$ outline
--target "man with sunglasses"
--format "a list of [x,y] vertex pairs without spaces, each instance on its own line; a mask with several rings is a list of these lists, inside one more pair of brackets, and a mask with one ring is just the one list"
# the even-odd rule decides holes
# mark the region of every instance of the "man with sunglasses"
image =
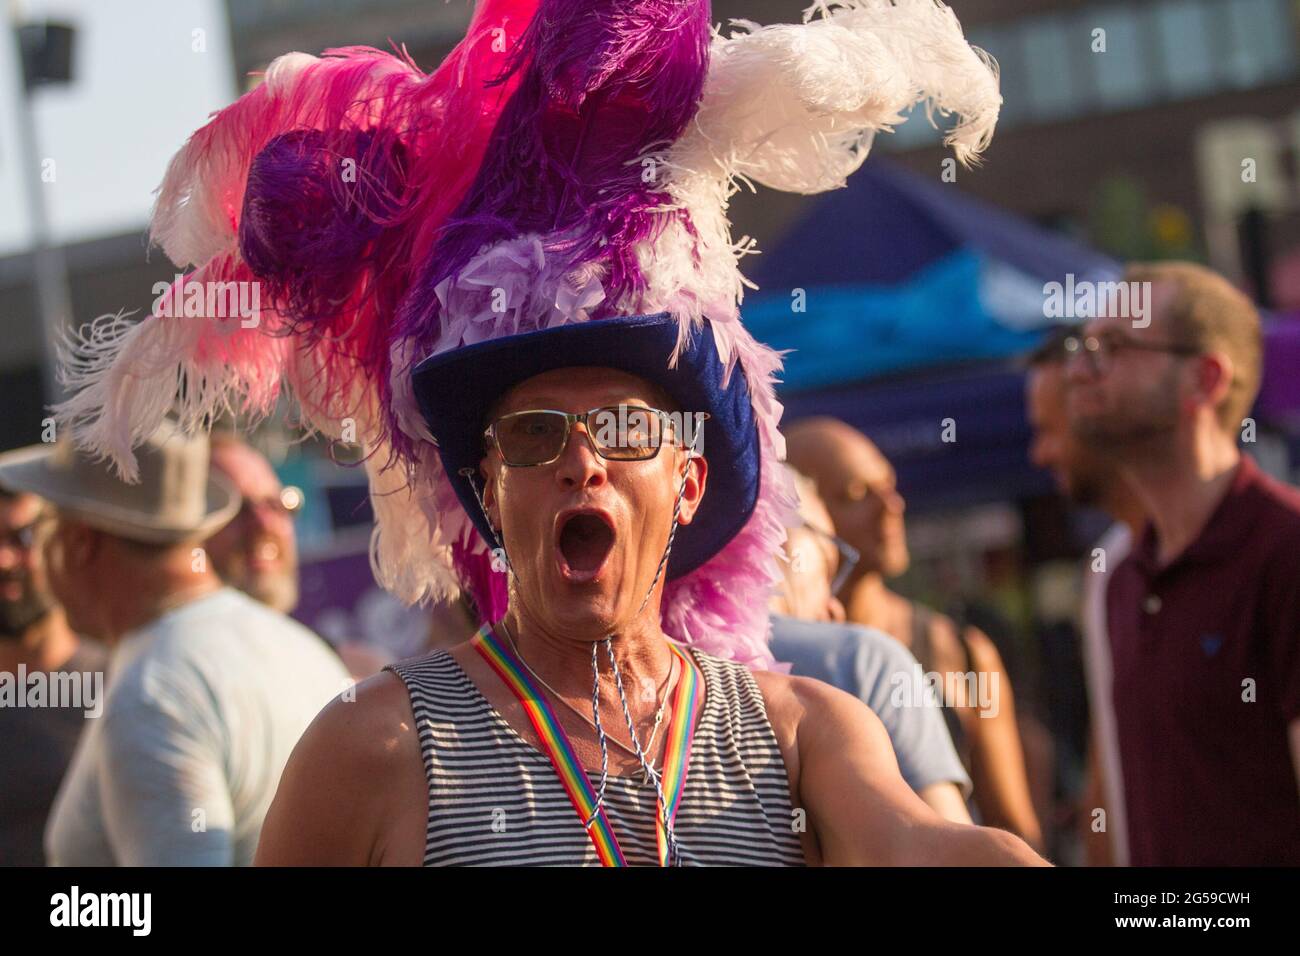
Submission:
[[1129,266],[1123,278],[1147,305],[1140,316],[1114,306],[1086,324],[1082,335],[1069,343],[1069,407],[1073,429],[1091,447],[1116,459],[1149,520],[1126,559],[1114,569],[1107,594],[1107,629],[1112,652],[1114,713],[1123,774],[1130,859],[1134,865],[1298,865],[1300,856],[1300,492],[1263,474],[1238,444],[1259,385],[1262,348],[1258,313],[1247,297],[1206,268],[1184,262]]
[[[18,684],[19,675],[93,673],[103,674],[107,658],[101,644],[81,639],[73,630],[49,586],[38,532],[49,508],[42,499],[31,493],[13,493],[0,488],[0,673]],[[0,699],[0,763],[5,783],[0,788],[0,866],[42,866],[46,862],[42,842],[47,816],[87,720],[89,702],[83,707],[64,706],[18,707]]]
[[240,494],[241,506],[234,519],[209,539],[205,546],[218,573],[225,582],[281,613],[290,614],[298,604],[299,590],[297,543],[293,521],[303,502],[301,489],[284,487],[266,458],[250,445],[229,432],[218,430],[213,432],[211,442],[211,464],[213,469],[226,477]]
[[[286,769],[258,849],[259,864],[324,864],[575,863],[604,860],[601,833],[615,833],[617,860],[706,864],[1042,862],[1011,834],[945,822],[906,787],[881,724],[861,701],[816,681],[741,666],[698,651],[679,657],[662,632],[663,572],[674,543],[711,509],[725,516],[735,503],[725,493],[737,451],[754,433],[708,430],[729,404],[720,392],[703,399],[693,381],[711,357],[712,338],[704,336],[676,369],[648,381],[622,367],[562,366],[521,377],[514,359],[492,362],[486,348],[432,357],[415,372],[416,387],[450,473],[464,456],[468,504],[509,575],[505,616],[450,649],[402,664],[357,686],[356,702],[330,704],[305,734]],[[692,712],[681,691],[695,669],[707,690],[692,740],[679,815],[656,834],[656,794],[669,783],[679,721]],[[566,331],[570,353],[617,361],[617,334],[645,317],[596,321]],[[547,763],[559,751],[581,769],[592,788],[590,827],[570,826],[583,794],[566,800]],[[637,367],[665,366],[677,337],[674,319],[654,317],[655,334],[641,339],[658,357]],[[553,332],[517,336],[516,356],[546,354],[523,340],[547,341]],[[564,361],[559,352],[519,361],[528,368]],[[711,411],[682,413],[688,394]]]

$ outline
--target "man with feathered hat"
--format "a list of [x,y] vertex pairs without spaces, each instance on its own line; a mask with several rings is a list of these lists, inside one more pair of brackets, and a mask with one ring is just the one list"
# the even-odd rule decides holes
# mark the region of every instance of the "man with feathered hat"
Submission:
[[85,331],[73,370],[81,391],[61,408],[87,444],[131,472],[131,445],[185,383],[178,415],[192,425],[233,399],[246,411],[267,410],[287,384],[317,430],[363,443],[375,510],[374,565],[381,582],[409,601],[471,592],[484,626],[447,651],[397,665],[323,711],[290,760],[258,850],[261,863],[735,864],[1042,862],[1008,833],[944,823],[906,788],[879,722],[852,696],[780,673],[768,650],[767,598],[796,499],[783,468],[774,382],[781,358],[752,338],[738,320],[744,281],[724,210],[739,178],[802,193],[835,188],[864,160],[872,136],[920,99],[961,118],[947,138],[964,160],[986,145],[1001,101],[991,65],[965,42],[952,12],[932,0],[865,0],[810,8],[802,25],[741,25],[729,39],[711,30],[708,3],[661,0],[481,0],[464,42],[429,76],[400,58],[358,49],[277,59],[263,85],[211,120],[173,161],[161,190],[152,234],[177,263],[196,267],[171,293],[188,297],[192,283],[259,282],[270,305],[255,322],[106,318]]

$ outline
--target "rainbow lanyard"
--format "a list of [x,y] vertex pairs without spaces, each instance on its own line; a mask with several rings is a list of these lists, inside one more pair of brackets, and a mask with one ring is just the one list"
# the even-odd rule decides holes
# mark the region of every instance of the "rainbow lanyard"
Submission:
[[[603,866],[627,866],[603,806],[596,812],[596,794],[549,702],[539,691],[524,667],[514,654],[504,646],[489,624],[485,624],[471,641],[474,647],[520,701],[582,824],[595,817],[587,831]],[[693,659],[671,642],[668,647],[683,663],[682,677],[676,687],[661,774],[664,799],[668,805],[666,816],[670,824],[675,818],[684,786],[694,731],[704,698],[704,682]],[[668,843],[662,806],[657,806],[656,827],[659,866],[668,866]]]

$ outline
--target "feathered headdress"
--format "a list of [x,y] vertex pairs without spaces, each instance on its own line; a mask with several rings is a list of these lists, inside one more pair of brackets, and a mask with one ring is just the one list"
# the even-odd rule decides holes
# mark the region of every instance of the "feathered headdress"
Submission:
[[[892,128],[915,103],[958,119],[945,138],[962,162],[974,159],[990,139],[1001,101],[993,63],[965,42],[953,12],[935,0],[850,0],[812,5],[801,24],[765,26],[734,20],[730,37],[710,27],[709,3],[684,0],[479,0],[466,37],[435,72],[424,75],[406,58],[361,47],[283,56],[272,63],[261,85],[213,117],[172,160],[159,193],[150,236],[187,275],[174,285],[155,314],[136,324],[108,315],[83,328],[64,362],[72,394],[57,410],[83,447],[112,459],[128,481],[136,475],[133,450],[172,412],[191,430],[222,410],[265,415],[288,389],[314,430],[363,444],[376,519],[371,558],[378,581],[405,601],[448,598],[467,587],[493,620],[503,608],[503,583],[434,446],[412,389],[412,368],[427,357],[506,336],[621,316],[671,312],[679,350],[706,326],[727,379],[741,367],[758,432],[761,489],[745,523],[716,554],[666,584],[662,625],[670,638],[757,666],[768,662],[766,600],[778,576],[774,558],[795,515],[774,388],[781,357],[753,339],[740,323],[741,260],[754,243],[732,240],[725,210],[740,180],[806,194],[837,188],[864,161],[875,132]],[[229,282],[260,289],[258,315],[229,315]]]

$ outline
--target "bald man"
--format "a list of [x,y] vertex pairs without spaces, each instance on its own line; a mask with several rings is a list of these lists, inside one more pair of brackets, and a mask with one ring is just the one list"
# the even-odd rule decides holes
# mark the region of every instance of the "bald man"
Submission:
[[778,660],[791,663],[793,675],[820,680],[856,696],[875,712],[889,735],[902,776],[918,796],[947,821],[972,823],[964,798],[972,784],[958,756],[935,700],[915,701],[899,696],[900,687],[914,683],[919,664],[909,651],[883,632],[846,621],[843,607],[833,593],[832,584],[846,559],[836,538],[826,532],[834,525],[812,481],[791,469],[799,496],[801,525],[790,530],[784,549],[783,580],[770,599],[773,624],[771,650]]
[[[886,581],[904,574],[910,563],[904,520],[905,502],[897,490],[895,470],[868,438],[842,421],[824,416],[799,420],[786,429],[788,463],[814,481],[834,523],[834,531],[859,551],[861,559],[840,593],[849,621],[884,631],[910,649],[927,674],[939,675],[944,691],[945,714],[959,750],[967,757],[974,786],[974,800],[983,823],[1013,832],[1033,846],[1042,847],[1042,835],[1030,792],[1011,688],[1000,657],[990,638],[974,627],[959,630],[951,619],[888,589]],[[984,689],[972,695],[971,687]]]

